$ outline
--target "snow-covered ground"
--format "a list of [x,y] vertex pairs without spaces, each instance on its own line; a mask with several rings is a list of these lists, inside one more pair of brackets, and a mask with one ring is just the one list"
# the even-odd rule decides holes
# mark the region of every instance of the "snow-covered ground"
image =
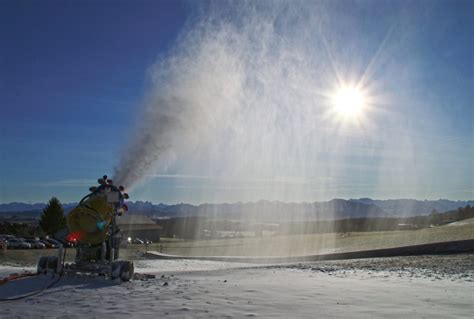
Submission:
[[[473,254],[464,255],[405,257],[277,265],[256,266],[241,264],[191,260],[156,260],[136,262],[136,272],[155,274],[157,278],[134,281],[120,284],[100,278],[91,278],[86,276],[64,277],[54,286],[40,294],[23,300],[0,303],[0,318],[7,318],[85,318],[196,318],[239,318],[254,317],[279,318],[472,318],[474,313],[473,298],[474,287]],[[0,298],[16,296],[41,288],[50,283],[52,279],[42,276],[10,282],[0,286]],[[0,267],[0,277],[22,269],[13,267]]]

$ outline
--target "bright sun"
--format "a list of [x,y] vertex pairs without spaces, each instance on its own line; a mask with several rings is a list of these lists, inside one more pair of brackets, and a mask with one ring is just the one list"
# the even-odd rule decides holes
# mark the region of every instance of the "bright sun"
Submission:
[[343,87],[338,89],[332,97],[332,102],[336,112],[341,116],[349,118],[353,117],[357,117],[364,108],[366,103],[366,99],[363,92],[359,89],[355,87]]

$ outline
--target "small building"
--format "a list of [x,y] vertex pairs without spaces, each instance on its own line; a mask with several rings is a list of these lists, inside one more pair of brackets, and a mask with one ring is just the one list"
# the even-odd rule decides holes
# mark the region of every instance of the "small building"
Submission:
[[117,219],[117,226],[121,229],[123,238],[126,239],[129,237],[132,238],[137,238],[150,240],[154,242],[160,242],[160,235],[162,228],[160,225],[156,224],[156,222],[144,215],[138,215],[127,213]]
[[412,224],[405,224],[401,223],[403,224],[398,224],[397,227],[398,230],[416,230],[420,228],[416,225]]

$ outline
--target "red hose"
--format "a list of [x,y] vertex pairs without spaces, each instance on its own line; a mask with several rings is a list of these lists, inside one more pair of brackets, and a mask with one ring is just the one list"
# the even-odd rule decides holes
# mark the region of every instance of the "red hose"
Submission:
[[37,276],[37,273],[25,272],[23,273],[15,273],[3,278],[0,278],[0,285],[4,284],[10,281],[16,280],[28,277]]

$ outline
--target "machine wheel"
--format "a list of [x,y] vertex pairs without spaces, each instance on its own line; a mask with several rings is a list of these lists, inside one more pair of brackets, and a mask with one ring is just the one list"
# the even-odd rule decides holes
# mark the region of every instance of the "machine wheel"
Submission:
[[133,262],[127,261],[115,261],[112,266],[112,270],[111,277],[112,280],[119,278],[120,278],[121,281],[128,281],[132,279],[134,274],[134,267]]
[[54,273],[56,273],[58,264],[58,257],[56,256],[41,256],[39,260],[37,266],[37,273],[40,274],[45,274],[50,270]]
[[47,271],[47,256],[41,256],[39,260],[37,266],[37,274],[45,274]]

